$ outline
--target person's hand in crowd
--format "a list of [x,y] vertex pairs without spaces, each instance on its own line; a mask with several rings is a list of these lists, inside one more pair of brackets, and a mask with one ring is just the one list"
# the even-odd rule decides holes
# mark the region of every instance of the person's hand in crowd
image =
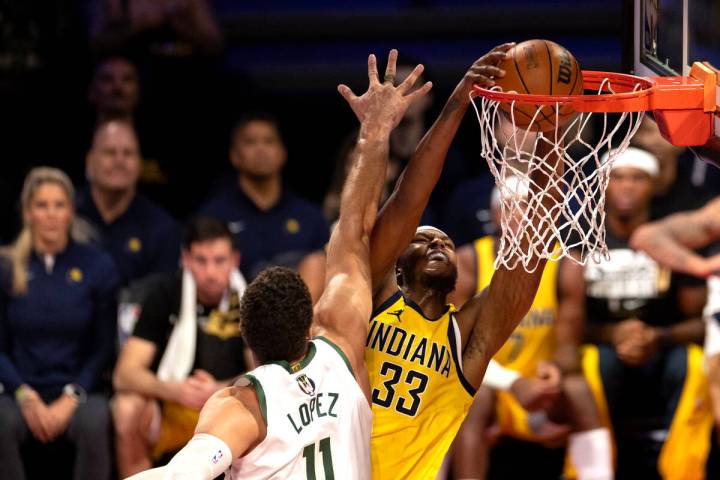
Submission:
[[207,371],[200,369],[194,371],[192,376],[186,380],[199,392],[201,397],[204,397],[203,404],[215,393],[223,387],[223,384],[217,381],[217,379]]
[[29,429],[33,436],[39,441],[43,443],[47,443],[53,440],[56,420],[45,403],[35,391],[29,388],[25,388],[23,395],[19,402],[21,413],[26,422]]
[[498,64],[505,59],[506,52],[516,45],[513,43],[505,43],[494,48],[489,52],[475,61],[465,74],[456,88],[455,94],[459,95],[458,100],[469,102],[469,96],[475,84],[488,88],[495,85],[494,79],[504,77],[505,71],[499,68]]
[[172,400],[188,408],[196,410],[200,410],[209,397],[211,396],[222,387],[212,375],[205,371],[198,369],[193,372],[193,374],[184,381],[172,384],[172,392],[171,396]]
[[560,392],[561,373],[557,366],[549,362],[540,362],[538,366],[536,378],[519,377],[510,388],[511,392],[522,406],[529,411],[534,411],[548,409],[556,400]]
[[621,361],[630,366],[637,367],[648,361],[657,351],[660,346],[662,338],[662,329],[650,326],[639,320],[635,319],[628,319],[618,324],[613,333],[613,340],[616,347],[617,354]]
[[629,365],[634,366],[641,364],[644,358],[644,350],[646,330],[646,325],[640,319],[631,318],[619,322],[614,328],[612,334],[612,342],[621,361]]
[[67,429],[79,402],[74,398],[68,395],[63,394],[55,400],[48,406],[48,410],[54,421],[50,433],[53,439],[54,439],[63,434]]

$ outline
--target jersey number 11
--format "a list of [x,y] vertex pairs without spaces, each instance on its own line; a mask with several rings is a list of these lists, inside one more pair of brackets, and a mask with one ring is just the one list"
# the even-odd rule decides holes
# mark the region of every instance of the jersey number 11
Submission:
[[[332,462],[332,457],[330,439],[331,438],[327,437],[319,441],[319,450],[322,456],[324,473],[325,480],[334,480],[334,474]],[[306,460],[306,476],[307,480],[316,480],[315,462],[316,448],[317,444],[313,443],[306,446],[303,450],[303,456]]]

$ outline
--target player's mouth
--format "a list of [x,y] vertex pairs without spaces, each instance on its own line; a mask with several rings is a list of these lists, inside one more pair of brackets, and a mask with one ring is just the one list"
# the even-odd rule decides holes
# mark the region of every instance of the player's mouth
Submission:
[[439,251],[432,251],[427,257],[428,261],[437,261],[444,262],[448,261],[448,259],[447,255]]

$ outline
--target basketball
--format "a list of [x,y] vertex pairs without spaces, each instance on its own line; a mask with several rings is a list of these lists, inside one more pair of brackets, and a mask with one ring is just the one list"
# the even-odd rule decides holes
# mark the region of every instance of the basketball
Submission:
[[[580,67],[574,56],[565,48],[551,41],[536,39],[522,42],[513,47],[508,53],[505,59],[498,66],[506,71],[505,76],[496,80],[496,84],[505,92],[514,91],[521,94],[552,95],[575,95],[583,93],[583,80]],[[520,103],[516,102],[514,108],[514,121],[516,126],[534,131],[552,131],[558,122],[562,126],[571,118],[574,112],[569,105],[560,106],[559,113],[554,105],[540,105]],[[512,107],[510,102],[502,102],[500,107],[509,117]],[[537,108],[541,109],[533,121]]]

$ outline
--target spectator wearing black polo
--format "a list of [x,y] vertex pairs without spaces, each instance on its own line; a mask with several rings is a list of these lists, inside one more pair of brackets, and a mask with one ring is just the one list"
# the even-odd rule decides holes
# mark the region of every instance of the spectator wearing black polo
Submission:
[[133,127],[125,121],[115,120],[100,125],[95,132],[92,145],[86,157],[86,170],[89,184],[79,195],[77,201],[77,213],[91,223],[97,231],[100,242],[113,258],[120,274],[122,285],[156,272],[173,272],[177,269],[180,247],[180,228],[171,216],[137,191],[137,184],[141,164],[138,140]]
[[236,124],[231,137],[230,158],[232,164],[238,173],[237,180],[221,189],[200,209],[200,214],[225,221],[235,236],[237,245],[242,253],[241,270],[249,282],[263,269],[272,265],[280,265],[297,269],[309,288],[314,301],[319,297],[323,289],[325,256],[323,249],[329,237],[329,230],[320,208],[304,200],[284,187],[282,183],[282,170],[287,158],[287,153],[281,138],[277,122],[270,115],[259,114],[245,117]]

